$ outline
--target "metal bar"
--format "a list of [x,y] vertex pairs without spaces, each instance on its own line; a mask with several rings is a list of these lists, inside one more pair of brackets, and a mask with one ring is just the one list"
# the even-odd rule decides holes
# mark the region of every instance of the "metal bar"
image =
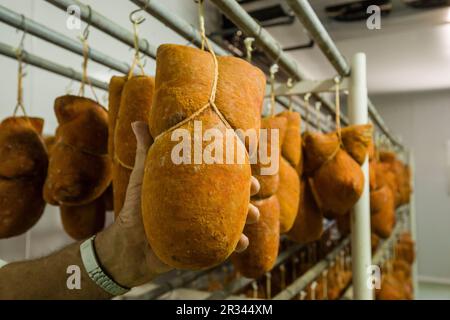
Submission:
[[[157,19],[178,34],[198,47],[201,47],[201,39],[199,31],[193,25],[156,2],[157,1],[135,0],[129,0],[138,6],[142,7],[148,13]],[[221,47],[213,41],[209,40],[217,54],[222,55],[228,55],[231,53]],[[289,107],[289,99],[280,95],[276,100],[279,104],[287,108]],[[315,123],[311,123],[311,126],[315,127]],[[303,109],[307,108],[299,104]]]
[[[226,299],[227,297],[240,290],[251,283],[254,279],[245,278],[244,276],[233,281],[229,284],[222,290],[215,291],[205,299],[210,300],[215,300]],[[274,268],[282,264],[294,254],[306,246],[303,244],[297,244],[288,248],[279,255],[273,267]],[[328,221],[328,220],[324,222],[324,233],[328,231],[336,223],[333,221]]]
[[272,299],[277,300],[288,300],[292,298],[306,287],[310,283],[320,276],[325,269],[330,265],[330,262],[334,260],[344,247],[348,245],[351,240],[347,237],[322,260],[315,265],[306,272],[300,277],[296,280],[284,290],[278,294]]
[[[295,60],[283,51],[280,43],[273,38],[268,31],[263,28],[234,0],[211,0],[227,17],[247,35],[254,37],[256,41],[269,57],[276,61],[278,65],[296,80],[301,80],[306,79],[306,75],[300,70]],[[333,114],[335,114],[335,108],[328,100],[316,94],[315,97],[320,100],[327,109]],[[345,124],[348,122],[346,117],[341,114],[341,122]]]
[[[49,3],[54,5],[62,10],[66,11],[71,6],[76,6],[80,8],[80,18],[87,23],[109,35],[134,48],[134,37],[132,32],[127,29],[120,26],[113,21],[107,18],[91,8],[77,0],[45,0]],[[141,52],[150,57],[155,58],[156,56],[156,48],[144,39],[139,39],[139,48]]]
[[[353,208],[351,213],[352,247],[352,267],[354,294],[354,298],[360,300],[373,300],[373,294],[367,285],[369,277],[369,273],[367,271],[371,264],[371,244],[370,211],[369,176],[368,155],[361,167],[364,177],[364,185],[363,192]],[[352,71],[350,79],[350,87],[348,104],[350,124],[368,124],[368,118],[367,90],[366,71],[366,57],[364,53],[356,53],[352,60]]]
[[[139,296],[138,299],[143,300],[150,300],[155,299],[168,292],[174,289],[184,286],[189,283],[206,274],[212,271],[214,269],[207,269],[209,270],[197,271],[189,271],[184,273],[180,276],[176,276],[172,278],[166,282],[155,288]],[[134,296],[133,299],[137,299]]]
[[[198,47],[200,47],[202,42],[201,37],[199,32],[194,25],[189,23],[182,18],[174,14],[169,10],[156,1],[140,0],[129,0],[138,6],[142,8],[148,13],[163,23],[168,27],[174,31],[187,40],[191,42]],[[221,55],[229,55],[229,52],[225,50],[214,42],[209,40],[216,54]]]
[[[30,34],[63,48],[80,55],[83,55],[83,45],[78,41],[72,39],[58,32],[10,10],[5,7],[0,5],[0,21],[1,21],[11,26],[25,31]],[[125,63],[110,57],[94,49],[89,48],[89,55],[90,59],[114,70],[127,74],[130,67]]]
[[[335,92],[335,84],[334,79],[327,79],[325,80],[303,80],[295,84],[291,87],[288,87],[287,84],[281,84],[279,83],[275,84],[275,96],[288,96],[303,95],[307,93]],[[343,78],[340,84],[340,90],[343,91],[348,90],[348,78]],[[266,90],[266,97],[270,96],[270,86]]]
[[[23,50],[23,61],[26,63],[34,66],[68,78],[80,81],[82,80],[82,74],[78,72],[71,68],[60,65],[53,62],[40,57],[29,53]],[[18,49],[3,43],[0,43],[0,54],[17,60],[17,51]],[[108,83],[103,82],[97,79],[90,77],[88,77],[93,86],[107,91],[109,87]]]
[[204,299],[207,300],[224,300],[231,295],[236,292],[251,284],[254,280],[255,279],[244,278],[246,277],[240,277],[233,281],[222,290],[214,292]]
[[255,38],[255,40],[259,45],[274,61],[276,60],[280,67],[297,79],[294,80],[301,80],[306,78],[306,75],[299,70],[295,60],[283,52],[281,45],[271,36],[269,32],[260,26],[235,0],[211,0],[234,24],[246,34]]
[[307,0],[286,0],[288,4],[308,32],[310,36],[315,42],[333,66],[341,76],[346,76],[350,74],[350,68],[345,58],[340,52],[326,30]]
[[[308,32],[310,36],[317,44],[323,53],[333,66],[338,73],[340,75],[344,77],[350,75],[350,68],[345,58],[341,53],[333,41],[307,0],[286,0],[288,4]],[[373,121],[390,140],[397,146],[402,147],[401,143],[392,135],[374,106],[369,99],[369,112]]]
[[[401,212],[405,210],[409,209],[409,205],[404,205],[396,209],[396,225],[393,230],[390,236],[386,239],[381,241],[381,243],[374,254],[372,258],[372,265],[380,265],[385,257],[385,253],[390,250],[389,248],[394,240],[397,239],[397,236],[401,230],[402,220],[401,221],[402,216]],[[351,300],[353,296],[353,286],[350,286],[344,293],[341,298],[343,300]]]
[[[234,280],[223,289],[212,293],[205,300],[217,300],[226,299],[227,297],[240,290],[254,281],[254,279],[244,278],[246,277],[241,277]],[[288,248],[279,255],[273,267],[274,268],[281,264],[294,254],[304,247],[304,245],[297,244],[299,245],[294,245]]]
[[404,149],[404,146],[398,140],[398,139],[393,136],[385,124],[383,119],[382,118],[379,114],[375,107],[370,100],[369,98],[368,101],[368,106],[371,117],[374,122],[381,130],[391,141],[393,144],[401,148],[402,149]]
[[392,233],[388,239],[384,241],[374,255],[372,259],[372,263],[375,265],[378,265],[382,263],[384,258],[385,258],[385,253],[390,250],[389,249],[397,238],[397,236],[399,233],[401,229],[401,223],[397,223]]

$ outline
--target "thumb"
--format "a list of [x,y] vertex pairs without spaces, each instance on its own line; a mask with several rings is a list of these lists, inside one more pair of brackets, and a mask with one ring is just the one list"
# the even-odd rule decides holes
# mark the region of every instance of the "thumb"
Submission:
[[131,174],[128,188],[133,188],[142,184],[143,177],[146,157],[147,157],[148,150],[152,144],[153,140],[149,132],[148,125],[142,121],[138,121],[131,124],[134,133],[136,137],[136,151],[135,162],[133,170]]
[[134,133],[136,137],[136,151],[135,162],[134,167],[131,173],[127,189],[126,196],[122,211],[132,210],[136,208],[140,208],[141,189],[143,178],[145,166],[145,162],[147,155],[148,150],[153,142],[149,130],[148,126],[145,122],[139,121],[131,124]]

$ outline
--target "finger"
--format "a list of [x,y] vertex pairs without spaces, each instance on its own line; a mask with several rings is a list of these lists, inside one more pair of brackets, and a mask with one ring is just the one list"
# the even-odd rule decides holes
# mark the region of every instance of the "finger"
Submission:
[[251,187],[250,192],[251,196],[255,195],[259,192],[260,188],[260,184],[258,180],[253,176],[251,178]]
[[259,209],[254,205],[251,203],[249,203],[248,210],[247,218],[246,223],[248,225],[253,224],[258,222],[260,215]]
[[144,172],[145,162],[147,155],[148,149],[150,148],[152,141],[148,126],[145,122],[139,121],[131,124],[134,133],[136,137],[136,141],[137,143],[135,161],[134,167],[132,172],[130,178],[128,189],[133,188],[142,184],[143,176]]
[[240,253],[246,250],[249,244],[249,240],[248,237],[243,234],[242,234],[238,243],[235,249],[235,252]]

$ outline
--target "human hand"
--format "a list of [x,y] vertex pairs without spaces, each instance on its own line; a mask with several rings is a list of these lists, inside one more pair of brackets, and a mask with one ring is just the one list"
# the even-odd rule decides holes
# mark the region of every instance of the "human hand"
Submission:
[[[132,127],[137,139],[137,146],[134,169],[131,174],[126,196],[123,208],[115,222],[109,227],[97,235],[95,242],[96,249],[101,265],[110,276],[119,284],[129,288],[147,283],[160,274],[168,271],[172,268],[165,264],[155,255],[148,242],[145,233],[141,213],[141,190],[146,157],[152,141],[147,124],[143,122],[134,122]],[[259,218],[259,209],[250,203],[246,223],[251,224],[257,222]],[[241,252],[247,248],[249,240],[243,233],[234,251]],[[260,185],[256,178],[252,177],[251,190],[251,196],[259,192]]]

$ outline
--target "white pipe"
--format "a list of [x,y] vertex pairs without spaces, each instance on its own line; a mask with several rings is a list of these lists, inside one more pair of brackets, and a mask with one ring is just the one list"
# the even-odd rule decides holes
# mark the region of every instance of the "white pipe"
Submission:
[[[29,53],[25,50],[23,50],[23,62],[28,64],[53,73],[58,74],[67,78],[79,81],[83,80],[82,79],[82,74],[78,72],[73,69],[53,62],[36,55]],[[17,48],[12,47],[4,43],[0,42],[0,55],[8,56],[13,59],[17,59]],[[109,84],[107,83],[91,77],[87,77],[92,84],[92,86],[108,91]]]
[[[370,218],[369,170],[367,155],[361,168],[364,176],[364,188],[361,196],[355,205],[351,213],[352,239],[352,259],[353,287],[354,299],[361,300],[373,300],[373,292],[369,286],[369,268],[371,265],[371,241]],[[352,63],[350,81],[349,99],[348,103],[349,107],[348,115],[350,124],[368,124],[368,106],[366,72],[366,57],[364,53],[358,53],[353,56]]]
[[[311,37],[318,46],[337,72],[342,76],[348,76],[350,69],[344,57],[335,44],[313,9],[307,0],[287,0],[288,5],[289,5]],[[402,148],[401,144],[390,132],[373,104],[369,101],[369,112],[374,122],[389,139],[395,144]]]
[[[83,46],[81,42],[68,37],[63,34],[49,28],[44,25],[34,21],[7,8],[0,5],[0,21],[1,21],[13,27],[26,31],[26,33],[36,36],[44,40],[54,44],[77,54],[83,56]],[[89,58],[96,62],[123,73],[128,74],[130,66],[125,63],[108,56],[101,52],[90,47],[88,52]]]

